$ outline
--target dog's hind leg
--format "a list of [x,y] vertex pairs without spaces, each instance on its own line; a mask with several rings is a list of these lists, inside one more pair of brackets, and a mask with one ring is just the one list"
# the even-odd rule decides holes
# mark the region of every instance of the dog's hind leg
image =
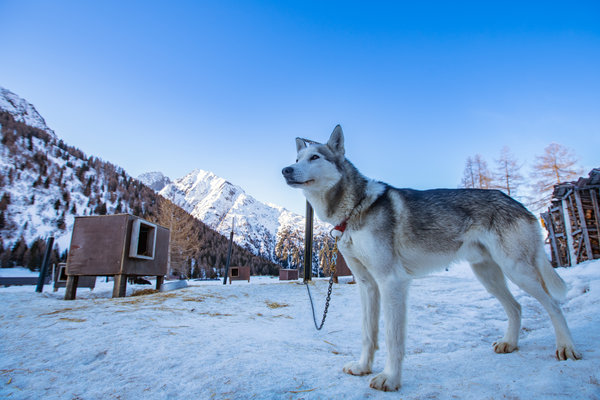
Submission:
[[359,261],[353,258],[347,257],[347,261],[358,283],[361,297],[362,315],[362,350],[360,360],[347,363],[343,368],[343,371],[348,374],[360,376],[372,373],[372,365],[375,351],[378,349],[378,340],[380,305],[380,294],[376,283],[371,275]]
[[521,306],[513,297],[507,286],[504,274],[498,265],[490,259],[485,261],[471,264],[472,269],[475,275],[489,293],[496,297],[500,302],[504,309],[508,317],[508,327],[504,336],[500,341],[494,343],[494,351],[497,353],[508,353],[512,352],[518,348],[518,339],[521,323]]
[[549,315],[555,330],[556,344],[556,356],[558,360],[565,360],[570,358],[574,360],[581,359],[581,354],[576,351],[573,342],[570,331],[561,309],[558,301],[548,293],[544,286],[543,279],[533,266],[528,264],[516,264],[515,267],[506,272],[508,277],[523,290],[539,301]]

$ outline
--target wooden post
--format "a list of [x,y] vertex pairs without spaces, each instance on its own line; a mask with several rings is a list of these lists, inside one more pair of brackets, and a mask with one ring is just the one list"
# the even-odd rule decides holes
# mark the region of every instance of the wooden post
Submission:
[[47,273],[48,265],[50,261],[51,254],[52,248],[54,241],[54,237],[50,236],[47,241],[46,245],[46,249],[43,260],[36,288],[36,292],[41,293],[43,290],[44,283]]
[[306,203],[306,211],[305,234],[304,263],[304,284],[312,280],[312,255],[313,233],[313,224],[314,212],[312,207],[308,201]]
[[580,225],[582,232],[583,242],[585,245],[588,260],[593,260],[592,249],[587,227],[587,224],[580,195],[579,190],[575,189],[574,192],[577,208],[578,213],[580,221]]
[[121,274],[114,276],[114,282],[113,293],[112,298],[119,297],[125,297],[126,295],[127,275]]
[[160,290],[164,282],[164,276],[157,276],[156,279],[156,290]]
[[[224,276],[223,284],[225,285],[227,282],[230,264],[232,249],[234,230],[235,220],[235,216],[232,221],[232,229],[230,234],[230,238],[228,252]],[[231,281],[230,279],[230,283],[231,285]]]
[[564,197],[561,201],[562,205],[563,217],[565,228],[565,235],[567,243],[569,259],[568,266],[572,266],[577,263],[576,255],[573,243],[572,231],[571,226],[570,216],[569,215],[567,202]]
[[555,258],[557,266],[562,266],[562,261],[557,247],[555,234],[553,226],[552,218],[550,213],[542,213],[541,216],[549,233],[550,241],[551,245]]
[[592,201],[593,208],[595,220],[596,232],[596,237],[598,241],[599,247],[600,245],[600,209],[596,192],[594,189],[590,189],[590,194]]
[[67,278],[65,297],[64,299],[67,300],[75,300],[79,276],[77,275],[69,275]]

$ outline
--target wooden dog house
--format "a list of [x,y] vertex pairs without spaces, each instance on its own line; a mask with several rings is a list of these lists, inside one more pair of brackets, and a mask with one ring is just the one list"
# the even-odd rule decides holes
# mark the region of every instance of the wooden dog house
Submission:
[[288,269],[280,268],[279,271],[279,280],[284,280],[282,281],[291,280],[298,280],[299,274],[299,273],[298,269]]
[[[337,255],[336,270],[334,276],[334,282],[338,284],[338,278],[340,277],[347,276],[351,276],[353,275],[341,253],[338,253]],[[331,276],[331,275],[329,271],[325,271],[324,274],[326,276]]]
[[246,280],[250,283],[250,267],[248,266],[233,266],[229,268],[228,277],[231,285],[231,281],[236,280]]
[[96,216],[76,217],[66,267],[67,281],[66,300],[71,300],[75,298],[79,277],[84,276],[114,276],[113,297],[125,297],[128,276],[157,276],[156,288],[159,289],[167,272],[168,254],[170,233],[168,229],[129,214],[117,214],[108,216]]
[[[59,288],[63,288],[67,286],[68,277],[66,273],[66,263],[59,263],[58,265],[54,265],[53,270],[53,281],[54,279],[53,290],[56,292]],[[77,287],[86,287],[92,290],[95,288],[96,276],[79,276]]]

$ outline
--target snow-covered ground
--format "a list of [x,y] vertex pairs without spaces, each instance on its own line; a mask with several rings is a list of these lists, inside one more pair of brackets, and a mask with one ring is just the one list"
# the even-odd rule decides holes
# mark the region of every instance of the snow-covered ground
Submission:
[[[115,299],[110,298],[112,285],[98,280],[96,290],[79,289],[76,301],[63,301],[64,289],[54,292],[48,284],[42,294],[35,293],[33,286],[0,288],[0,398],[11,399],[400,399],[600,399],[600,260],[558,271],[571,287],[563,307],[582,360],[559,362],[554,359],[554,334],[547,314],[536,301],[513,286],[512,290],[523,307],[523,324],[519,351],[505,355],[494,354],[491,344],[503,334],[507,319],[498,302],[490,296],[474,278],[467,266],[460,264],[428,278],[416,280],[411,290],[407,350],[403,371],[403,386],[398,393],[380,393],[368,387],[370,378],[345,375],[341,369],[346,362],[356,359],[360,352],[360,303],[357,286],[343,283],[335,286],[329,313],[323,332],[314,329],[305,287],[296,283],[281,283],[271,278],[252,278],[251,283],[239,282],[224,286],[217,282],[190,282],[190,287],[181,290]],[[312,289],[321,310],[328,282],[318,279]],[[386,351],[382,333],[374,370],[382,370]],[[148,286],[129,286],[129,294]]]

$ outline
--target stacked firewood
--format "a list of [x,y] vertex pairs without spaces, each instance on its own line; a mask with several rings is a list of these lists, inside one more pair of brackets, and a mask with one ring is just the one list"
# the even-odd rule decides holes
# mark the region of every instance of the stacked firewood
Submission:
[[562,183],[555,186],[550,207],[546,212],[541,214],[544,225],[548,233],[547,242],[551,245],[552,262],[553,266],[572,266],[585,260],[600,259],[600,168],[592,169],[587,178],[580,178],[577,182]]

